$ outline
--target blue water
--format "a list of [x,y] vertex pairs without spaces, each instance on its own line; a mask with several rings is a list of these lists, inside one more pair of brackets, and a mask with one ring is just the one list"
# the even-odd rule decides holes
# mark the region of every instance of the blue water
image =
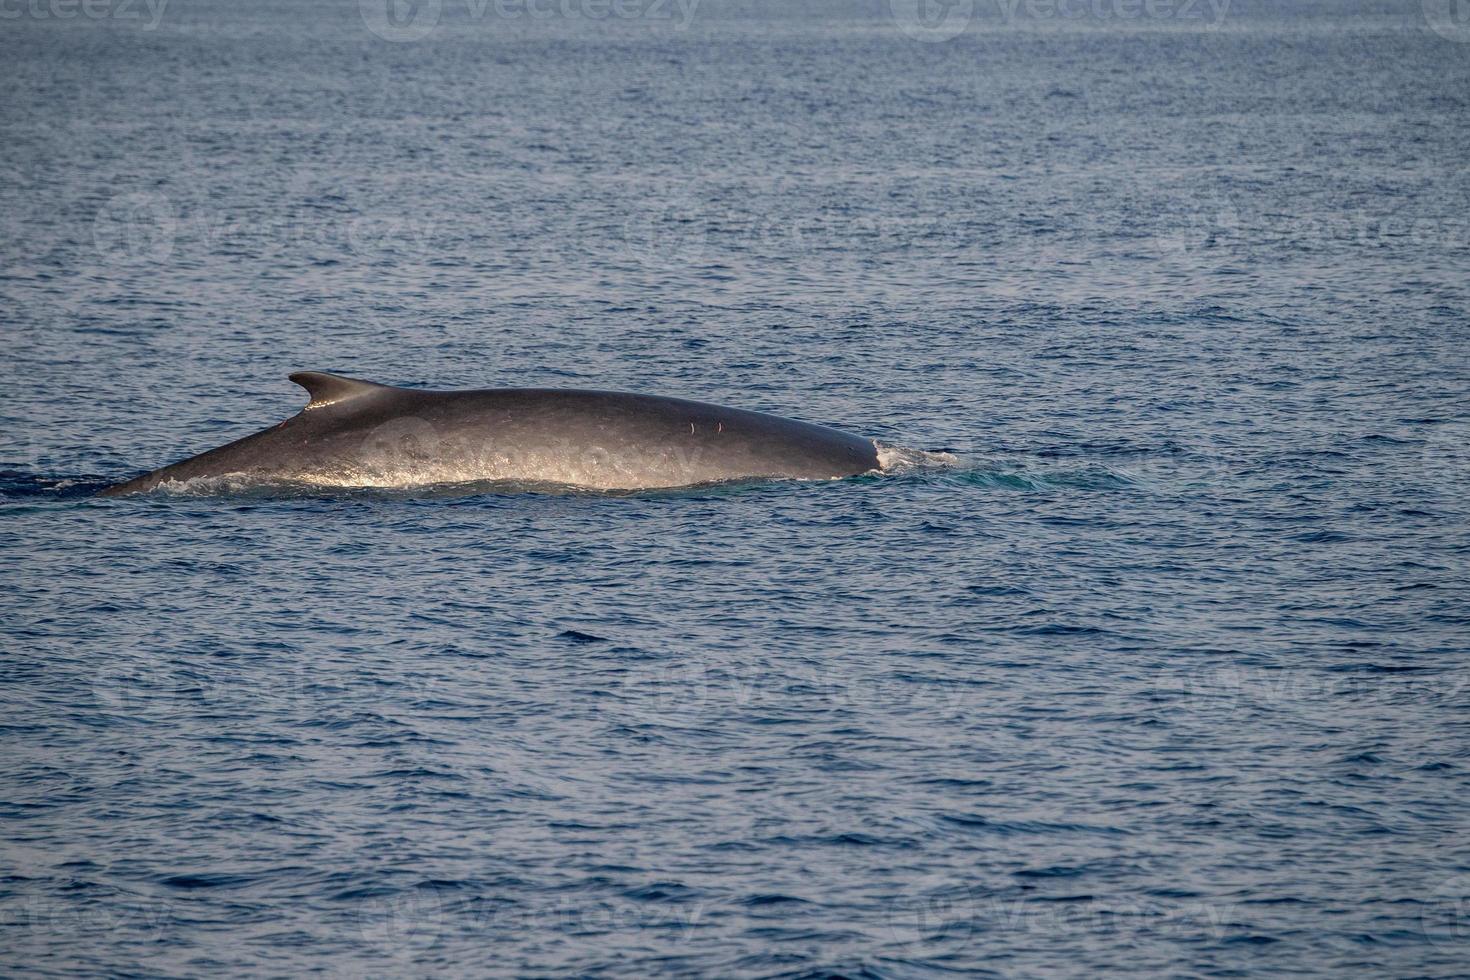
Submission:
[[[541,20],[448,0],[416,41],[374,35],[373,4],[176,0],[160,14],[118,1],[69,18],[35,5],[0,23],[0,314],[5,340],[0,411],[0,971],[8,975],[422,975],[804,977],[1195,975],[1470,976],[1470,31],[1444,3],[1236,4],[1216,19],[1034,16],[982,1],[957,36],[877,3],[703,2],[693,16],[592,18],[577,4]],[[957,465],[845,480],[615,496],[515,493],[90,497],[96,488],[284,420],[305,401],[284,375],[305,368],[428,387],[573,386],[660,392],[774,412],[959,457]]]

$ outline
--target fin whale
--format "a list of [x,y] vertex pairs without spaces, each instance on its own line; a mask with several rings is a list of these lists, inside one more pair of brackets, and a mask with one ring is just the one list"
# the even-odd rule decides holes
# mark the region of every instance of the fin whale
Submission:
[[835,429],[761,413],[675,398],[610,391],[539,389],[440,391],[398,388],[316,371],[289,375],[311,398],[302,412],[274,427],[100,491],[107,496],[148,491],[165,484],[220,477],[332,487],[402,488],[474,481],[554,483],[599,490],[668,488],[742,479],[831,479],[880,469],[875,443]]

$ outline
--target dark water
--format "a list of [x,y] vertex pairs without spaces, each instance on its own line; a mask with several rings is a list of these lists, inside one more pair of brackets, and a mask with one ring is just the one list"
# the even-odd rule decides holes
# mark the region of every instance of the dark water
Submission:
[[[413,22],[352,4],[173,2],[161,14],[119,1],[65,18],[40,2],[1,22],[0,320],[3,324],[0,970],[11,975],[474,975],[763,976],[1470,974],[1470,448],[1470,29],[1446,3],[1200,6],[1203,19],[1088,5],[1076,20],[984,2],[958,37],[875,4],[674,3],[600,21],[590,0],[536,18],[453,0]],[[304,401],[284,375],[307,368],[432,387],[554,385],[657,391],[776,412],[961,457],[958,467],[850,480],[611,497],[514,493],[89,497],[96,487],[283,420]]]

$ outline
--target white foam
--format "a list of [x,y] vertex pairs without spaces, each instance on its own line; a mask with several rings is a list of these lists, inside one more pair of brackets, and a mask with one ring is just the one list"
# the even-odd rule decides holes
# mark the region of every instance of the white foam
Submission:
[[900,446],[887,445],[875,440],[880,470],[885,473],[903,473],[936,469],[948,469],[959,465],[959,459],[956,455],[946,452],[934,452]]

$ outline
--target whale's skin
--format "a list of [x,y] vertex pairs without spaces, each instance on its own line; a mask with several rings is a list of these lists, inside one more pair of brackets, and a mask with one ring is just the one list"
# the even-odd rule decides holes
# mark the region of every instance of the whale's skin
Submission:
[[289,420],[226,445],[105,489],[102,495],[124,495],[203,479],[230,478],[249,483],[285,483],[329,487],[406,488],[481,481],[558,484],[597,490],[639,490],[754,479],[834,479],[880,469],[875,442],[839,430],[762,413],[677,398],[612,391],[553,389],[438,391],[399,388],[322,373],[306,372],[290,376],[312,394],[311,404]]

